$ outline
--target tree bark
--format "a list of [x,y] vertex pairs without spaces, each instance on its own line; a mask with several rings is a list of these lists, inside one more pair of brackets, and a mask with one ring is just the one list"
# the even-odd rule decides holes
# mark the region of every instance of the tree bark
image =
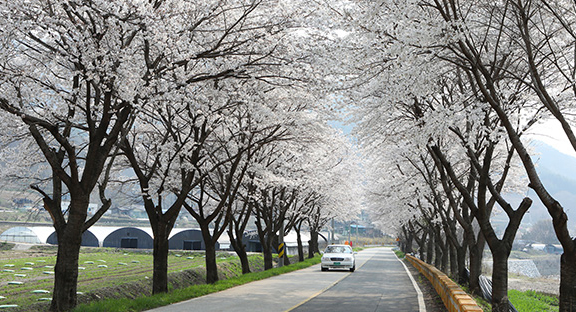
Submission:
[[205,254],[206,276],[206,281],[209,285],[215,283],[219,280],[218,275],[218,270],[216,260],[216,239],[211,235],[209,227],[209,223],[200,223],[200,226],[205,246]]
[[303,262],[305,258],[304,253],[303,243],[302,242],[301,229],[302,221],[301,223],[300,221],[299,226],[294,226],[297,236],[297,240],[298,256],[299,262]]
[[169,243],[168,239],[170,231],[166,227],[166,225],[159,222],[154,232],[153,247],[153,282],[152,293],[156,294],[168,292],[168,265]]
[[457,248],[450,242],[449,241],[448,248],[450,267],[450,274],[451,278],[459,282],[460,284],[458,270],[457,252]]
[[319,253],[318,242],[318,238],[319,236],[317,231],[311,229],[310,232],[309,250],[309,254],[308,256],[309,258],[313,258],[315,253]]
[[206,251],[206,271],[207,275],[206,280],[209,285],[215,283],[219,280],[218,276],[218,272],[216,260],[216,250],[215,245],[210,239],[207,243],[205,239],[206,248],[205,253]]
[[264,268],[265,270],[272,269],[273,267],[273,261],[272,250],[271,246],[262,244],[264,245],[262,245],[264,260]]
[[58,312],[63,311],[70,311],[76,306],[77,298],[78,262],[82,235],[81,226],[74,227],[69,221],[69,225],[59,231],[58,240],[58,250],[55,268],[55,274],[53,300],[51,301],[50,311]]
[[508,267],[507,262],[510,250],[506,250],[506,248],[500,248],[503,250],[497,249],[492,251],[493,266],[492,281],[492,312],[509,312],[509,302],[507,294],[508,290]]
[[240,259],[242,270],[242,274],[246,274],[251,272],[249,264],[248,256],[246,251],[246,247],[242,240],[243,233],[234,235],[233,230],[232,231],[233,225],[231,221],[231,223],[228,232],[231,245]]
[[413,232],[408,229],[404,226],[403,225],[402,230],[404,235],[404,239],[401,241],[402,247],[402,251],[406,254],[411,254],[413,251],[412,243],[413,245],[414,236]]
[[455,248],[456,254],[456,264],[457,272],[456,278],[459,284],[464,285],[465,285],[470,282],[469,281],[468,275],[466,272],[466,246],[461,246],[463,247]]
[[479,232],[476,241],[472,238],[474,241],[474,243],[469,244],[470,273],[469,280],[469,287],[471,292],[477,295],[481,295],[482,293],[480,288],[480,284],[479,279],[482,272],[482,262],[484,249],[485,245],[485,241],[484,236]]
[[432,230],[428,230],[429,232],[429,236],[428,234],[429,239],[426,241],[425,241],[427,248],[426,262],[429,264],[431,264],[433,263],[434,243],[434,234]]
[[574,311],[576,306],[576,289],[574,285],[576,285],[576,254],[564,252],[561,256],[561,267],[560,290],[560,297],[563,300],[560,300],[559,311],[564,312]]

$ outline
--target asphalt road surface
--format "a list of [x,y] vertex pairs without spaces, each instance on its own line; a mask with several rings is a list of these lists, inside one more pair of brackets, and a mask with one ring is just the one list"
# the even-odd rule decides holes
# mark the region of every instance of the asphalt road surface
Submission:
[[159,308],[149,311],[158,312],[181,312],[196,311],[211,312],[216,311],[237,312],[312,311],[367,311],[424,312],[425,310],[421,293],[402,263],[396,257],[390,248],[369,248],[358,253],[356,261],[357,270],[353,273],[346,271],[334,271],[322,272],[319,265],[294,272],[239,286],[220,292]]

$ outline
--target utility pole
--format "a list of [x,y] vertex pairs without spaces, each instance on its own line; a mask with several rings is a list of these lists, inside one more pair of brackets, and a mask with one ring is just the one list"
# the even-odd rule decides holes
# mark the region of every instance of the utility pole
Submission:
[[335,240],[334,235],[335,231],[334,218],[332,218],[331,223],[331,244],[335,244]]
[[278,259],[279,257],[278,263],[278,267],[282,267],[284,263],[284,254],[285,250],[284,237],[284,222],[282,219],[280,226],[278,244],[279,242],[278,251]]
[[358,247],[359,247],[358,244],[358,236],[359,228],[359,224],[356,224],[356,242],[355,246]]
[[351,242],[351,230],[352,232],[351,227],[352,223],[349,223],[348,239],[348,242]]

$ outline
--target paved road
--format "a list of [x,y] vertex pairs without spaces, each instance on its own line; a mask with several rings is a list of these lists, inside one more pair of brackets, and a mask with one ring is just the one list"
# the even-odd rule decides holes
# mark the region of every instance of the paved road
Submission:
[[354,273],[350,274],[334,286],[307,302],[291,310],[293,312],[314,312],[329,311],[334,312],[367,311],[390,312],[415,312],[419,311],[418,295],[403,265],[390,250],[379,250]]
[[224,311],[229,312],[320,311],[397,311],[415,312],[422,311],[423,301],[418,299],[417,293],[403,265],[395,256],[390,248],[371,248],[357,254],[357,270],[353,273],[346,271],[337,271],[321,272],[319,264],[305,269],[232,288],[227,290],[149,311],[153,312],[179,312],[198,311],[209,312]]

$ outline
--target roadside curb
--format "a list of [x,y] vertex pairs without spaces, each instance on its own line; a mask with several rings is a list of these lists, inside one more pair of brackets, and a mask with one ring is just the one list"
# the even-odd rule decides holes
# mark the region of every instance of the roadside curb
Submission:
[[449,312],[454,312],[458,311],[475,312],[483,311],[477,304],[474,299],[465,292],[453,281],[447,276],[436,268],[410,255],[406,255],[406,259],[425,276],[432,284],[441,298]]

